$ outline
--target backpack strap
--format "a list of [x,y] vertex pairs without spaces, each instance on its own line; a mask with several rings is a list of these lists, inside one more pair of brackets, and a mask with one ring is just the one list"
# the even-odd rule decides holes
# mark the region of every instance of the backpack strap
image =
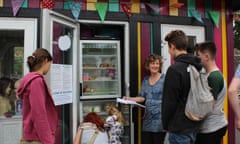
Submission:
[[81,143],[83,131],[84,129],[83,128],[79,128],[80,135],[79,138],[79,142]]
[[96,129],[92,137],[91,136],[90,144],[94,144],[94,142],[96,138],[99,133],[99,131],[100,130]]

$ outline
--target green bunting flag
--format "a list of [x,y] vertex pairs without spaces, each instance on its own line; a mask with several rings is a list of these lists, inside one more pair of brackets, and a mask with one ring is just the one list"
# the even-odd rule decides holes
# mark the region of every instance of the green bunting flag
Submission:
[[208,12],[210,16],[210,17],[217,28],[219,25],[220,13],[216,11],[210,11]]
[[99,3],[95,3],[96,10],[97,10],[99,15],[101,19],[101,22],[105,22],[104,21],[106,14],[108,6],[108,3],[103,3],[97,2]]
[[191,10],[191,13],[192,17],[193,17],[198,21],[202,23],[203,23],[203,21],[201,17],[201,12],[196,10]]

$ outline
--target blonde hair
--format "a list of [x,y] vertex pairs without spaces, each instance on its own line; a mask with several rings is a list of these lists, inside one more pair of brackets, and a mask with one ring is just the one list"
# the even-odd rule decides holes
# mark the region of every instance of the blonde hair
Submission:
[[116,107],[112,105],[108,105],[107,107],[106,105],[106,111],[108,115],[116,115],[117,117],[117,121],[120,123],[121,127],[124,123],[124,119],[122,114]]

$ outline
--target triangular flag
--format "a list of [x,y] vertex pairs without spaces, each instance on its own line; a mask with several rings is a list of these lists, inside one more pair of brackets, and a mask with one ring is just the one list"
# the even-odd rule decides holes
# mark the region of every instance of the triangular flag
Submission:
[[82,4],[82,2],[77,2],[71,1],[70,3],[69,1],[69,6],[71,10],[73,16],[77,21],[81,10]]
[[193,9],[190,10],[192,17],[193,17],[198,21],[202,23],[203,23],[203,21],[201,17],[201,12]]
[[21,7],[24,8],[28,8],[28,0],[24,0],[24,2],[23,2]]
[[184,3],[175,3],[169,6],[175,8],[180,8],[184,6]]
[[42,0],[42,7],[45,8],[49,9],[53,9],[54,5],[54,0]]
[[122,3],[121,6],[123,10],[127,15],[129,17],[131,17],[132,13],[131,15],[131,4]]
[[210,17],[214,23],[217,28],[219,25],[220,13],[217,11],[208,11],[208,12],[210,16]]
[[24,1],[25,0],[11,0],[12,6],[13,14],[15,17],[17,13],[22,5]]
[[162,9],[162,8],[155,4],[147,3],[146,4],[146,5],[156,12],[160,12]]
[[95,3],[96,10],[97,10],[99,15],[101,19],[101,22],[103,22],[105,18],[108,6],[108,3],[103,3],[97,2],[99,3]]

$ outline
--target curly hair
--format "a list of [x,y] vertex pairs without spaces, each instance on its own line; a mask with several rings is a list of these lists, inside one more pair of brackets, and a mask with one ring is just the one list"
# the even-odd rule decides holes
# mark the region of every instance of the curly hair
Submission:
[[96,124],[96,126],[99,128],[97,129],[104,130],[104,121],[98,114],[94,112],[91,112],[89,113],[84,117],[83,122],[90,122]]
[[154,61],[158,60],[160,65],[159,68],[159,72],[161,72],[162,62],[163,64],[162,59],[162,57],[156,54],[153,54],[149,55],[146,59],[144,63],[144,67],[149,73],[149,66],[151,62],[156,62]]
[[122,114],[115,106],[111,105],[107,105],[106,107],[106,111],[108,115],[116,115],[117,117],[117,119],[121,126],[122,125],[124,124],[124,119]]

